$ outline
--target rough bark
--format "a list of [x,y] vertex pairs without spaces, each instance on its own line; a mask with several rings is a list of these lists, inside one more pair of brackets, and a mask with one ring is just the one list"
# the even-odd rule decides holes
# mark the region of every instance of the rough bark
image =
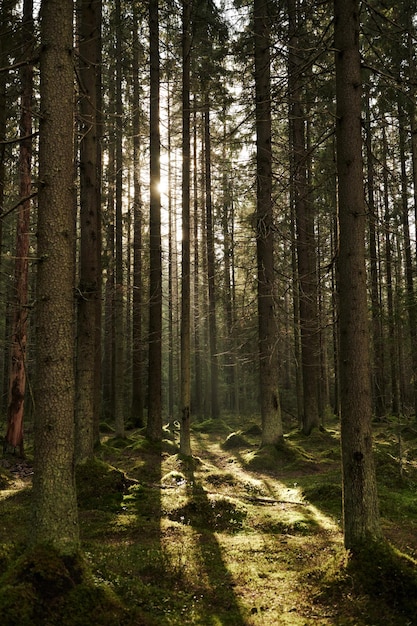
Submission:
[[39,148],[39,203],[37,233],[38,243],[36,365],[34,462],[32,543],[48,544],[63,553],[74,553],[78,547],[78,525],[74,473],[74,346],[75,342],[74,285],[75,204],[74,199],[74,89],[73,30],[73,0],[49,0],[41,5],[40,95],[41,99]]
[[406,133],[405,122],[406,118],[403,104],[401,101],[402,97],[399,93],[398,100],[399,142],[401,177],[401,217],[404,240],[404,246],[406,289],[406,301],[409,326],[409,334],[411,346],[412,379],[413,389],[413,398],[414,414],[417,421],[417,305],[414,282],[414,271],[408,208],[408,201],[409,183],[406,166],[406,156],[405,151]]
[[[9,390],[7,416],[7,428],[4,445],[12,449],[18,448],[21,456],[24,456],[23,427],[25,394],[26,388],[26,358],[28,303],[28,262],[30,238],[30,214],[31,200],[23,200],[19,207],[17,220],[15,265],[14,276],[14,292],[11,354],[9,376]],[[22,89],[21,102],[20,131],[21,138],[19,156],[20,198],[29,198],[31,191],[32,125],[33,66],[30,61],[21,68]],[[33,53],[34,38],[33,33],[33,0],[25,0],[23,7],[22,34],[22,59],[30,60]]]
[[380,538],[380,529],[375,471],[373,458],[371,420],[372,416],[371,375],[369,356],[369,338],[365,257],[365,238],[366,218],[364,200],[361,127],[361,75],[359,45],[359,0],[334,0],[335,28],[336,96],[337,101],[336,122],[338,187],[340,234],[339,263],[340,373],[344,532],[345,547],[353,551],[357,550],[368,541]]
[[184,0],[182,7],[183,13],[182,18],[183,36],[182,47],[182,61],[183,65],[182,96],[182,256],[181,279],[181,378],[181,412],[180,451],[186,455],[191,455],[190,428],[191,378],[191,270],[190,231],[190,166],[191,162],[190,143],[190,96],[191,14],[191,5],[189,0]]
[[314,428],[319,426],[320,421],[319,410],[319,368],[320,360],[318,314],[315,242],[313,206],[311,202],[307,175],[308,157],[305,134],[305,118],[302,99],[302,74],[305,61],[302,57],[299,40],[301,21],[296,0],[288,0],[289,26],[289,78],[291,159],[292,167],[292,181],[294,192],[294,202],[296,221],[298,278],[299,293],[298,297],[301,346],[303,397],[302,429],[304,434],[309,435]]
[[198,170],[197,147],[197,122],[196,107],[194,102],[193,113],[193,217],[193,295],[194,299],[193,304],[193,318],[194,360],[193,366],[194,372],[193,401],[192,400],[193,412],[195,415],[200,416],[202,411],[203,383],[202,378],[202,363],[200,333],[200,309],[201,311],[199,278],[200,272],[199,237],[199,214],[198,191],[198,178],[197,174]]
[[382,324],[382,305],[380,296],[376,224],[378,217],[375,201],[374,180],[374,159],[372,149],[372,141],[369,94],[369,88],[366,92],[366,156],[367,178],[367,205],[369,217],[369,242],[371,289],[372,333],[373,360],[372,364],[373,398],[374,411],[377,418],[382,418],[385,414],[385,369],[384,340]]
[[101,346],[97,342],[97,327],[101,327],[98,303],[101,294],[100,231],[100,174],[99,152],[96,147],[99,140],[97,118],[97,70],[99,55],[100,33],[101,1],[81,0],[79,10],[79,41],[80,137],[80,231],[79,281],[77,291],[77,357],[76,380],[76,458],[79,463],[93,457],[95,440],[95,423],[98,419],[97,392],[96,387],[98,380],[96,373],[97,363],[96,352],[101,352]]
[[206,93],[204,108],[204,121],[205,187],[206,227],[207,261],[208,305],[209,337],[210,359],[210,393],[211,417],[217,420],[220,416],[218,360],[217,349],[216,293],[215,268],[214,233],[214,224],[211,182],[211,152],[210,107],[209,98]]
[[258,326],[260,393],[262,428],[262,445],[278,444],[283,437],[280,403],[277,381],[277,356],[276,352],[277,330],[274,300],[273,230],[272,179],[271,126],[270,65],[270,23],[268,13],[268,3],[264,0],[254,0],[254,38],[256,117],[257,202],[256,209],[258,288]]
[[142,292],[142,204],[140,170],[140,96],[139,73],[140,49],[138,35],[138,23],[137,6],[134,2],[133,9],[133,64],[132,68],[133,80],[133,116],[132,114],[134,162],[133,180],[134,186],[133,211],[133,280],[132,343],[132,403],[131,412],[134,425],[139,428],[144,425],[143,361],[142,316],[143,299]]
[[383,129],[383,150],[382,154],[383,166],[383,183],[385,242],[386,291],[388,320],[388,345],[390,365],[391,399],[391,410],[394,415],[398,416],[400,412],[400,390],[397,359],[397,352],[396,347],[397,337],[395,321],[395,314],[393,288],[393,268],[392,253],[391,220],[389,202],[389,189],[387,159],[388,145],[386,135],[386,128],[384,124]]
[[114,354],[114,388],[115,434],[119,437],[124,437],[125,433],[124,406],[125,390],[125,335],[124,312],[124,269],[123,246],[123,224],[122,207],[123,185],[123,112],[122,89],[122,67],[121,24],[122,20],[120,0],[116,0],[115,5],[116,23],[120,26],[116,30],[116,74],[115,97],[116,102],[115,139],[116,143],[115,150],[116,179],[115,198],[115,278],[114,301],[114,331],[115,335]]
[[159,128],[160,114],[159,30],[159,11],[158,0],[150,0],[149,7],[150,42],[150,285],[149,308],[149,352],[148,375],[148,416],[146,432],[148,439],[155,441],[160,441],[162,437],[162,302],[162,269],[161,246],[161,203],[159,186],[160,178],[160,132]]

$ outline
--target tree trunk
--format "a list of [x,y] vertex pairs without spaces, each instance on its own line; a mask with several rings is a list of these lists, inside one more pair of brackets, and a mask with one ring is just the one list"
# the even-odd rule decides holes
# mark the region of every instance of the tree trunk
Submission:
[[379,538],[381,534],[379,520],[375,471],[373,458],[371,421],[372,415],[371,381],[365,259],[365,231],[366,219],[364,201],[361,126],[361,75],[359,45],[359,0],[334,0],[335,24],[336,97],[337,101],[336,124],[338,187],[340,232],[339,271],[341,424],[343,485],[344,539],[346,548],[355,551],[361,548],[367,541]]
[[214,243],[214,223],[212,203],[211,174],[211,147],[210,124],[210,107],[208,95],[206,94],[204,109],[204,134],[205,156],[205,183],[206,227],[207,258],[208,302],[209,312],[209,341],[210,349],[211,413],[211,418],[218,419],[220,416],[218,372],[217,337],[216,308],[215,260]]
[[120,25],[122,20],[120,0],[115,1],[115,19],[120,28],[116,28],[116,74],[115,97],[116,103],[115,138],[116,144],[115,151],[116,157],[115,161],[116,169],[115,212],[115,279],[114,302],[114,330],[115,334],[114,357],[114,387],[115,435],[119,437],[125,437],[124,412],[125,382],[125,340],[124,317],[124,281],[123,236],[122,197],[123,191],[123,113],[122,88],[122,54]]
[[289,20],[289,80],[291,132],[294,196],[296,223],[299,296],[302,369],[303,401],[302,432],[308,436],[314,428],[319,426],[320,421],[318,400],[319,394],[319,366],[320,362],[318,316],[316,263],[313,207],[310,199],[307,176],[307,152],[305,136],[305,122],[302,101],[301,75],[303,70],[304,61],[301,53],[298,34],[301,23],[296,0],[288,0]]
[[373,402],[375,409],[375,417],[382,418],[385,414],[385,386],[384,363],[384,342],[382,324],[382,305],[379,295],[379,280],[376,227],[377,217],[377,210],[374,197],[374,170],[370,113],[370,100],[369,87],[366,91],[366,147],[367,187],[367,194],[369,221],[369,241],[370,263],[371,289],[372,329],[372,339],[373,355],[372,370],[373,392]]
[[408,210],[408,199],[409,183],[406,168],[405,143],[405,113],[401,99],[401,94],[399,94],[398,99],[399,142],[401,177],[401,212],[404,241],[405,269],[406,287],[406,299],[409,324],[409,333],[411,345],[411,352],[413,395],[413,403],[415,419],[417,420],[417,307],[414,284],[414,271],[411,244],[409,219]]
[[191,378],[191,280],[190,225],[190,93],[191,39],[191,4],[189,0],[183,0],[182,11],[183,9],[182,22],[183,29],[182,54],[183,71],[182,76],[182,222],[182,258],[181,281],[181,416],[180,451],[186,455],[191,455],[190,426]]
[[74,185],[74,61],[72,53],[73,45],[73,0],[49,0],[41,5],[40,90],[41,103],[39,147],[39,203],[37,233],[38,239],[36,366],[36,385],[35,389],[36,411],[34,449],[33,522],[31,529],[31,541],[36,544],[47,544],[61,552],[71,554],[77,551],[79,543],[78,521],[74,474],[74,409],[75,405],[74,356],[75,333],[74,296],[74,250],[75,242]]
[[[25,393],[26,387],[26,357],[28,302],[28,267],[30,220],[30,211],[31,201],[28,199],[23,201],[19,208],[17,223],[15,267],[14,278],[14,304],[11,355],[9,377],[9,391],[7,417],[7,430],[3,447],[18,448],[21,456],[24,456],[23,426]],[[31,172],[32,142],[30,138],[32,131],[32,112],[33,66],[31,60],[34,42],[33,29],[33,0],[25,0],[23,6],[22,35],[22,59],[28,61],[21,69],[22,86],[20,128],[21,137],[19,159],[20,195],[21,199],[29,198],[31,191]]]
[[149,350],[148,389],[149,393],[148,406],[148,417],[146,433],[149,440],[154,441],[160,441],[162,437],[162,272],[161,243],[161,203],[159,186],[160,178],[160,132],[159,128],[160,118],[159,112],[160,104],[159,39],[159,14],[158,0],[150,0],[149,7],[150,41],[150,287],[149,310]]
[[[3,253],[3,211],[5,196],[6,158],[6,135],[8,114],[8,98],[9,72],[5,71],[0,72],[0,266],[3,274],[4,270]],[[13,3],[2,2],[0,6],[0,67],[7,67],[9,60],[9,52],[11,44],[11,38],[10,33],[12,33],[11,18]],[[7,410],[8,395],[6,391],[8,388],[8,362],[9,364],[7,345],[7,341],[4,342],[5,348],[0,353],[0,410]],[[9,317],[7,310],[7,303],[9,300],[6,293],[7,287],[6,281],[3,279],[1,283],[1,292],[0,315],[5,319],[4,338],[10,337],[10,329],[6,328]]]
[[257,198],[256,203],[258,291],[258,325],[260,392],[262,427],[262,445],[279,444],[283,436],[279,394],[277,383],[277,363],[276,346],[277,328],[275,316],[274,291],[273,238],[272,171],[271,134],[270,55],[270,22],[268,14],[268,3],[264,0],[254,0],[254,34],[255,68],[256,122],[256,150]]
[[388,145],[386,135],[386,128],[384,124],[383,129],[383,149],[382,153],[383,171],[384,220],[385,232],[385,256],[386,278],[387,309],[388,313],[388,329],[390,365],[391,395],[391,410],[394,415],[398,416],[400,412],[400,394],[397,361],[395,317],[393,289],[392,252],[391,234],[390,236],[391,224],[389,202],[389,190],[387,160]]
[[132,117],[133,131],[133,165],[134,169],[133,176],[134,193],[133,202],[133,277],[132,332],[132,403],[131,412],[134,426],[140,428],[144,425],[143,411],[144,407],[143,375],[142,314],[143,303],[142,290],[142,206],[140,168],[140,95],[139,70],[141,53],[138,35],[138,13],[137,4],[133,3],[133,62],[132,66],[133,84],[133,113]]
[[199,214],[198,191],[198,182],[197,135],[197,119],[195,102],[194,101],[193,120],[193,189],[194,193],[193,200],[193,260],[194,264],[193,271],[193,327],[194,349],[194,378],[193,401],[193,413],[199,417],[202,412],[203,381],[202,380],[202,361],[200,335],[200,312],[201,308],[200,299],[200,286],[199,282],[200,268],[199,245]]
[[101,326],[97,303],[101,294],[101,265],[100,261],[101,221],[100,217],[101,205],[99,152],[97,148],[99,128],[97,122],[97,96],[98,92],[97,69],[100,56],[101,1],[81,0],[78,26],[79,30],[79,62],[81,138],[80,143],[80,227],[81,231],[79,269],[79,282],[77,292],[77,358],[76,381],[76,410],[75,414],[76,426],[76,457],[78,462],[82,462],[93,457],[95,440],[95,423],[98,419],[97,393],[96,388],[98,381],[96,373],[97,361],[96,352],[101,352],[101,343],[97,345],[97,327]]

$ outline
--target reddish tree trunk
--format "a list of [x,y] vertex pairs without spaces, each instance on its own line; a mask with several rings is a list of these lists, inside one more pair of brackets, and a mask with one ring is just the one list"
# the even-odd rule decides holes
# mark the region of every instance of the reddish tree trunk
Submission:
[[[31,162],[32,148],[30,136],[32,131],[32,120],[31,107],[33,76],[33,67],[29,62],[22,67],[21,75],[22,83],[20,128],[21,137],[19,161],[20,195],[22,202],[19,208],[17,223],[15,272],[14,277],[15,292],[14,297],[13,328],[9,377],[9,391],[7,415],[7,430],[5,440],[5,447],[18,448],[23,457],[23,424],[26,377],[25,361],[27,337],[28,293],[28,267],[30,202],[29,197],[31,193]],[[22,50],[24,58],[30,59],[33,36],[33,0],[25,0],[23,10],[22,38],[23,36]]]

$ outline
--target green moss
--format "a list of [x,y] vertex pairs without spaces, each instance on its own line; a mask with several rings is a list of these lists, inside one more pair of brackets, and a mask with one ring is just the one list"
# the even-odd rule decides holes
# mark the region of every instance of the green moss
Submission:
[[222,434],[230,432],[231,430],[230,426],[223,420],[209,419],[201,422],[193,423],[192,426],[192,430],[196,432],[205,433]]
[[280,444],[274,446],[270,445],[261,447],[255,451],[248,454],[245,458],[247,467],[252,470],[271,472],[275,472],[284,470],[288,471],[292,468],[297,468],[298,471],[305,467],[310,472],[314,472],[316,468],[314,458],[303,450],[302,448],[288,441],[285,441]]
[[243,447],[250,447],[250,445],[246,438],[243,435],[241,431],[237,431],[229,434],[226,439],[222,445],[223,449],[227,450],[236,449]]
[[97,625],[110,626],[116,623],[123,611],[121,604],[110,590],[95,585],[86,563],[79,554],[62,556],[47,546],[39,546],[26,552],[12,564],[2,578],[0,592],[0,613],[3,626],[89,626]]
[[417,607],[417,562],[398,551],[385,542],[375,543],[371,542],[364,546],[349,560],[347,572],[363,592],[375,599],[379,600],[400,613],[415,618]]
[[223,497],[209,496],[205,493],[201,495],[196,495],[188,502],[183,506],[176,509],[169,514],[170,519],[184,524],[219,532],[236,532],[242,529],[243,523],[247,515],[247,511],[242,505],[231,498]]
[[342,497],[342,488],[340,483],[323,481],[321,482],[317,482],[309,484],[303,487],[303,494],[304,498],[318,507],[328,512],[337,517],[340,517],[341,513]]
[[95,458],[87,462],[76,467],[76,479],[78,504],[81,509],[91,509],[114,510],[118,508],[123,498],[123,494],[127,491],[131,481],[126,477],[125,473]]

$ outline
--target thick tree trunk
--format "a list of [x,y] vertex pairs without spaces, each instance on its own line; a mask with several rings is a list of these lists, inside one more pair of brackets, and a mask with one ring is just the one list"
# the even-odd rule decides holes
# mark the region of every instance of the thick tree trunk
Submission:
[[359,0],[335,0],[335,41],[337,117],[336,127],[340,236],[339,271],[341,422],[343,485],[344,538],[346,548],[354,551],[363,546],[366,542],[380,537],[380,532],[375,471],[373,457],[371,420],[372,416],[371,375],[369,356],[369,339],[365,255],[365,234],[366,218],[364,202],[361,125],[361,75],[359,45]]
[[63,553],[74,553],[78,548],[78,522],[74,474],[74,409],[75,405],[74,356],[75,333],[74,296],[75,221],[74,206],[74,77],[73,40],[73,0],[49,0],[41,5],[40,92],[41,102],[39,149],[39,181],[38,240],[37,307],[35,417],[33,501],[33,523],[31,527],[31,541],[37,544],[48,544]]
[[254,0],[254,32],[255,66],[256,119],[257,185],[257,205],[256,212],[257,234],[258,302],[258,325],[260,393],[262,428],[262,445],[278,444],[283,437],[280,403],[277,381],[277,363],[276,346],[277,328],[275,316],[274,291],[273,238],[272,171],[271,134],[270,55],[270,23],[268,13],[268,3],[264,0]]

